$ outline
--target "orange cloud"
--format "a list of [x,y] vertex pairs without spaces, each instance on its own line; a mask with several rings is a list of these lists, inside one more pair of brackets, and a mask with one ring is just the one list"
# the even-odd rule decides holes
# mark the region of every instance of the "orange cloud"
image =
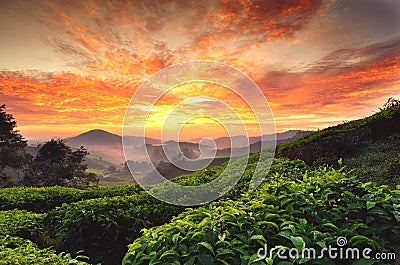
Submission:
[[55,49],[64,55],[68,62],[86,73],[103,76],[133,77],[146,77],[169,65],[185,61],[205,58],[227,63],[233,63],[243,70],[260,58],[248,57],[248,49],[257,49],[262,44],[280,40],[291,39],[323,5],[323,0],[309,1],[301,0],[279,1],[270,1],[224,0],[204,3],[200,1],[168,1],[152,2],[143,0],[134,2],[124,1],[109,3],[94,1],[70,1],[67,5],[56,2],[49,2],[42,8],[48,18],[48,25],[57,32],[50,40]]
[[[400,87],[400,57],[397,52],[400,46],[400,40],[396,39],[385,42],[374,44],[361,49],[353,50],[339,50],[330,54],[314,64],[309,66],[303,72],[270,72],[259,82],[262,87],[267,98],[273,103],[272,108],[277,119],[281,119],[281,122],[276,122],[283,128],[319,128],[368,115],[375,109],[376,110],[390,97],[399,95]],[[313,121],[305,123],[304,117],[297,114],[308,113]],[[289,119],[292,125],[285,124]]]
[[25,126],[41,128],[45,131],[58,126],[63,127],[64,135],[70,134],[69,128],[73,128],[73,132],[80,131],[85,131],[85,127],[89,125],[102,125],[113,124],[113,131],[120,131],[120,126],[125,108],[129,101],[130,95],[133,91],[133,87],[127,87],[69,73],[52,74],[30,73],[21,73],[4,71],[0,73],[0,93],[2,101],[8,105],[10,110],[14,114],[23,132]]
[[[346,120],[368,115],[388,98],[399,93],[399,55],[400,40],[387,33],[375,41],[372,37],[363,43],[363,48],[354,47],[353,42],[338,42],[342,38],[335,39],[343,48],[334,50],[327,44],[338,35],[352,36],[353,28],[347,31],[348,20],[338,28],[331,26],[341,22],[338,18],[343,19],[347,1],[340,1],[304,0],[272,1],[256,0],[186,1],[82,1],[74,0],[67,3],[56,1],[34,2],[25,6],[24,10],[35,10],[32,15],[49,29],[48,35],[43,36],[49,49],[54,49],[65,62],[65,72],[56,73],[5,71],[0,72],[0,96],[16,117],[23,131],[36,134],[50,130],[67,135],[93,128],[104,128],[119,134],[125,109],[135,89],[147,78],[158,71],[173,64],[196,59],[220,61],[236,67],[254,78],[260,86],[270,103],[280,130],[319,128]],[[203,87],[202,89],[180,88],[158,101],[156,116],[166,113],[183,100],[193,96],[208,96],[223,100],[234,106],[249,127],[254,125],[254,120],[244,103],[233,94],[225,91]],[[218,109],[205,100],[199,109],[185,109],[185,116],[195,112],[218,114]],[[365,16],[352,9],[352,13],[357,13],[357,21],[363,21],[363,17],[386,24],[392,21],[380,16]],[[376,8],[368,0],[363,8],[368,14]],[[327,26],[316,21],[321,18],[332,23]],[[297,64],[296,59],[303,60],[305,64]],[[302,41],[309,43],[307,47],[302,46]]]

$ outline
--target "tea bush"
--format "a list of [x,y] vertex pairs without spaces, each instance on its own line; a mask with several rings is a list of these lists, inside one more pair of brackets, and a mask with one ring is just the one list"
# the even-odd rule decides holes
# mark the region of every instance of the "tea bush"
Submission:
[[48,264],[57,265],[70,265],[74,264],[83,265],[87,264],[87,263],[74,259],[68,254],[62,253],[58,254],[53,250],[49,248],[43,249],[38,248],[35,244],[28,240],[16,237],[0,235],[0,265],[29,265],[27,264],[34,265]]
[[299,166],[286,167],[284,163],[280,163],[283,169],[289,168],[285,174],[277,172],[269,176],[256,192],[248,192],[242,197],[235,200],[221,200],[196,209],[188,209],[167,224],[149,229],[143,229],[143,236],[132,242],[122,264],[279,264],[297,264],[301,263],[318,264],[349,264],[349,261],[331,260],[327,257],[319,260],[303,259],[280,260],[276,254],[261,260],[257,255],[257,251],[267,243],[270,250],[275,246],[297,249],[300,253],[305,248],[315,247],[320,249],[330,245],[335,245],[338,237],[343,236],[347,238],[349,247],[369,247],[375,251],[400,253],[400,190],[390,190],[387,186],[378,186],[372,183],[362,183],[353,178],[349,178],[346,173],[326,167],[311,171],[305,171],[300,178],[297,173],[290,175],[290,168],[302,168],[301,162],[290,162]]
[[91,262],[104,262],[104,264],[119,264],[126,250],[127,244],[137,237],[142,228],[148,228],[168,222],[175,215],[183,211],[183,208],[170,205],[159,201],[146,193],[136,195],[121,197],[104,198],[92,199],[69,204],[65,204],[49,212],[45,217],[44,223],[49,236],[54,237],[57,241],[57,249],[71,253],[75,253],[80,250],[84,250],[85,255],[87,255],[91,258]]
[[0,211],[0,236],[7,236],[5,235],[17,236],[33,240],[38,243],[44,243],[42,239],[43,239],[43,214],[32,213],[24,210],[11,210],[7,211]]
[[128,185],[130,186],[116,187],[95,187],[84,190],[57,186],[51,187],[32,188],[28,187],[24,188],[8,188],[0,189],[0,210],[7,210],[16,209],[27,210],[32,212],[43,213],[63,204],[64,203],[69,203],[87,199],[103,197],[107,197],[129,195],[135,194],[142,190],[138,185]]
[[[185,210],[185,208],[171,205],[161,202],[145,192],[142,192],[135,195],[122,197],[102,198],[82,201],[63,205],[54,209],[47,214],[45,218],[45,225],[48,235],[57,239],[58,245],[58,249],[74,253],[79,250],[84,250],[86,254],[90,257],[92,262],[104,262],[104,264],[118,264],[127,250],[127,245],[140,235],[141,228],[148,228],[168,222],[173,217]],[[183,185],[197,185],[206,183],[218,177],[222,169],[212,167],[174,180],[173,181]],[[248,182],[251,177],[250,173],[254,168],[254,164],[249,164],[244,178],[240,180],[238,185],[226,196],[235,197],[248,190]],[[251,155],[250,162],[257,161],[259,155]],[[280,167],[273,170],[283,170]]]
[[400,178],[399,174],[391,174],[392,169],[389,165],[389,161],[395,158],[399,154],[400,146],[400,105],[396,104],[388,105],[375,114],[365,118],[344,123],[305,135],[295,140],[277,145],[276,153],[278,157],[286,157],[292,159],[300,159],[305,161],[308,165],[316,167],[327,164],[336,166],[338,159],[343,158],[346,164],[349,168],[354,169],[354,173],[361,179],[365,181],[372,181],[393,186],[400,183]]

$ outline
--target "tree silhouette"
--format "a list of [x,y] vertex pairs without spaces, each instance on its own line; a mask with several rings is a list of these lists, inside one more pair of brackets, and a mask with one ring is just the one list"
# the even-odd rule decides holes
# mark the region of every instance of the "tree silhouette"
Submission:
[[15,130],[17,124],[15,120],[11,114],[6,112],[6,105],[0,105],[0,187],[8,186],[13,183],[13,177],[19,177],[19,172],[22,168],[31,158],[31,156],[25,152],[25,150],[27,143],[21,135],[20,135],[18,130]]
[[30,186],[53,186],[57,185],[62,186],[68,186],[82,188],[86,187],[91,183],[99,183],[95,173],[86,173],[87,165],[83,164],[85,156],[89,154],[83,146],[75,151],[70,147],[65,144],[65,140],[57,139],[58,140],[52,139],[41,146],[38,153],[25,172],[24,183]]
[[396,99],[392,97],[391,96],[385,104],[384,104],[382,108],[380,108],[380,110],[384,110],[387,109],[400,105],[400,100]]

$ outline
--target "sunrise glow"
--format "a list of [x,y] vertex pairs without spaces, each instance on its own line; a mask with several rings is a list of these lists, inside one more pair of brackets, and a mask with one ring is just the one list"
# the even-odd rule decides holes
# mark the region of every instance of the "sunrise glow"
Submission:
[[[211,60],[231,65],[251,77],[258,85],[269,103],[274,115],[278,132],[293,129],[314,130],[372,114],[390,97],[400,97],[400,3],[395,0],[369,1],[322,0],[258,1],[231,0],[211,1],[77,1],[1,1],[0,8],[5,11],[0,20],[0,100],[15,117],[22,135],[29,139],[45,139],[53,137],[67,137],[98,128],[121,135],[124,114],[134,92],[147,78],[168,66],[194,60]],[[152,109],[147,129],[150,136],[158,137],[164,121],[176,108],[177,104],[183,104],[173,119],[177,128],[182,128],[181,139],[226,136],[226,130],[215,121],[224,118],[237,122],[213,102],[222,100],[235,111],[252,137],[259,134],[254,115],[242,99],[227,89],[218,85],[200,82],[178,86],[162,97]],[[194,113],[199,116],[181,127]],[[149,108],[144,104],[137,108]]]

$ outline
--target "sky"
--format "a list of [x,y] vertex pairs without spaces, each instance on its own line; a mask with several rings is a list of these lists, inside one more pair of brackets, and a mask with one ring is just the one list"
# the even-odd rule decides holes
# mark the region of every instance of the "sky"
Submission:
[[[253,79],[270,105],[278,132],[294,129],[315,130],[373,114],[391,97],[400,97],[400,0],[272,0],[168,1],[126,0],[104,1],[0,0],[0,104],[5,104],[17,121],[20,132],[26,139],[41,139],[73,136],[91,129],[102,129],[121,135],[125,112],[131,99],[140,86],[155,74],[167,67],[194,60],[216,61],[233,67]],[[217,84],[195,83],[177,85],[163,96],[152,108],[147,130],[150,137],[159,137],[163,121],[172,113],[177,114],[169,120],[181,129],[182,139],[226,136],[226,125],[235,124],[238,117],[252,136],[260,133],[253,111],[244,100],[227,88]],[[232,116],[225,110],[227,104],[238,116]],[[130,120],[140,123],[143,116],[137,115]],[[184,109],[180,112],[173,111],[178,105]],[[147,104],[139,104],[143,111]]]

